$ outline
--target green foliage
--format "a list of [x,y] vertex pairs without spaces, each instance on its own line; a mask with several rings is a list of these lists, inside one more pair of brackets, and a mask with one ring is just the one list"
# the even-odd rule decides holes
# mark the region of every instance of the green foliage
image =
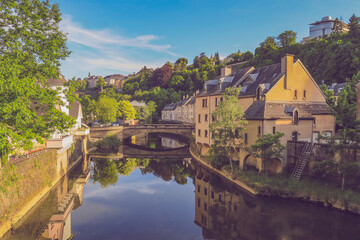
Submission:
[[118,172],[122,175],[130,175],[130,174],[138,164],[135,158],[126,158],[126,159],[119,161],[118,166]]
[[146,107],[140,107],[135,109],[136,111],[136,119],[137,119],[144,123],[152,123],[154,118],[156,118],[156,106],[155,102],[151,101],[149,101]]
[[103,86],[104,88],[106,84],[105,83],[104,79],[101,77],[99,77],[96,83],[96,86],[101,89],[102,92],[103,88]]
[[[28,1],[4,1],[0,2],[1,16],[0,40],[1,38],[0,53],[0,154],[3,164],[12,149],[23,147],[28,150],[32,145],[31,140],[35,139],[41,142],[43,138],[47,138],[55,130],[62,132],[71,127],[73,119],[55,108],[59,98],[56,91],[50,89],[45,83],[50,78],[58,78],[60,61],[69,55],[66,43],[66,36],[59,29],[59,23],[62,17],[57,4],[50,4],[49,1],[30,0]],[[42,111],[42,115],[37,114]]]
[[220,170],[220,169],[229,162],[228,157],[224,148],[220,146],[212,146],[212,147],[209,152],[209,163],[215,168]]
[[118,111],[117,114],[121,119],[130,120],[135,119],[136,115],[136,111],[132,105],[131,105],[129,101],[125,100],[121,100],[123,101],[119,101]]
[[[234,149],[243,147],[239,140],[243,136],[243,132],[248,122],[243,118],[244,112],[242,107],[238,101],[238,97],[240,92],[240,88],[227,88],[223,95],[224,101],[221,101],[217,108],[213,113],[213,117],[217,120],[210,124],[210,130],[212,133],[213,144],[212,148],[218,149],[216,148],[223,147],[232,168],[232,161]],[[215,165],[220,165],[220,163]]]
[[298,34],[292,31],[286,31],[278,35],[277,39],[279,40],[280,46],[286,48],[292,45],[296,44],[296,35]]
[[119,149],[120,143],[120,141],[116,135],[111,135],[113,136],[109,136],[104,139],[100,141],[96,142],[97,151],[104,153],[117,153]]
[[283,159],[282,152],[285,148],[280,142],[280,138],[284,136],[284,133],[277,132],[274,134],[266,134],[256,140],[256,142],[248,148],[246,149],[249,153],[250,154],[257,158],[263,159],[262,160],[262,169],[266,169],[268,163],[274,158]]
[[119,104],[115,99],[107,97],[108,96],[103,96],[96,102],[95,109],[95,114],[98,120],[99,120],[104,123],[111,122],[115,122],[118,110],[119,107],[121,103]]
[[113,160],[93,160],[94,164],[93,173],[92,177],[94,182],[99,182],[102,187],[105,188],[109,186],[110,185],[114,185],[117,183],[118,179],[117,165],[116,164]]

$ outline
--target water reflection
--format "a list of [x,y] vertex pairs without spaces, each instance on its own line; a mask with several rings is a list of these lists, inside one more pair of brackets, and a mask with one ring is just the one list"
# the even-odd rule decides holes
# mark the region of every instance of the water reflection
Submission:
[[71,230],[71,211],[81,206],[83,201],[83,191],[84,187],[90,178],[90,174],[87,161],[83,160],[66,175],[37,203],[20,221],[11,228],[13,229],[3,236],[3,240],[17,239],[21,240],[28,239],[72,239],[74,235]]
[[281,199],[265,198],[258,198],[247,194],[237,187],[215,175],[210,173],[203,169],[198,172],[194,180],[195,188],[195,223],[202,227],[204,239],[249,239],[266,240],[279,239],[283,240],[288,239],[294,240],[311,239],[360,239],[360,230],[358,227],[360,223],[360,217],[346,214],[336,211],[329,210],[311,205],[293,201],[288,201]]
[[145,147],[146,148],[161,150],[162,149],[172,149],[184,147],[188,145],[188,139],[179,135],[170,134],[166,133],[148,133],[150,134],[142,135],[138,135],[130,137],[126,142],[127,144],[131,144]]
[[[265,240],[297,240],[310,239],[314,240],[337,239],[360,239],[360,217],[347,214],[299,202],[279,199],[254,197],[225,179],[210,172],[189,157],[163,156],[157,157],[155,152],[152,158],[139,158],[125,157],[118,159],[95,158],[90,162],[84,161],[58,183],[23,222],[17,226],[13,232],[3,239],[138,239],[206,239],[229,240],[234,239]],[[93,184],[86,184],[91,177]]]

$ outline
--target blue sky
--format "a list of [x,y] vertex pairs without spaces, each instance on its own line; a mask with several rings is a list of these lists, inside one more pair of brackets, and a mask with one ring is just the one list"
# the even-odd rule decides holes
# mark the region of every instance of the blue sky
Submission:
[[64,17],[60,28],[68,34],[68,45],[72,53],[62,64],[61,70],[66,78],[79,77],[84,78],[88,73],[105,76],[116,73],[126,74],[136,72],[145,65],[153,68],[161,66],[167,61],[173,62],[180,57],[186,57],[191,63],[195,56],[203,52],[209,56],[217,51],[223,58],[239,49],[243,52],[249,50],[253,52],[260,42],[268,36],[276,36],[286,30],[292,30],[298,33],[297,42],[308,35],[309,23],[315,22],[325,16],[340,17],[346,22],[353,13],[360,16],[360,0],[305,0],[301,1],[285,0],[256,0],[250,1],[236,0],[121,0],[60,0],[59,5]]

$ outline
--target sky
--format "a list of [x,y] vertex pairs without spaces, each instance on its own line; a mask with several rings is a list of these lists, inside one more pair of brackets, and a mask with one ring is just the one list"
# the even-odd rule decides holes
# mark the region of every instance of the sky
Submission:
[[342,17],[346,23],[352,14],[360,16],[360,0],[304,0],[300,1],[286,0],[254,0],[250,1],[240,0],[55,0],[51,3],[58,3],[62,13],[63,20],[60,25],[61,30],[67,34],[68,40],[68,46],[72,53],[66,60],[62,62],[61,72],[68,79],[73,77],[84,78],[90,73],[94,75],[127,74],[137,72],[144,66],[154,68],[159,67],[168,61],[174,62],[181,57],[186,57],[191,64],[194,58],[204,51],[208,57],[218,51],[222,58],[238,50],[242,52],[249,51],[253,52],[257,46],[269,36],[276,36],[288,29],[297,32],[297,42],[309,35],[309,24],[321,20],[323,16]]

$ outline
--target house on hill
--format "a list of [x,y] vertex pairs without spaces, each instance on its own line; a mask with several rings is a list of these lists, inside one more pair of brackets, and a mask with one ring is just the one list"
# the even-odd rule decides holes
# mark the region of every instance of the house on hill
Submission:
[[[250,67],[240,69],[233,71],[222,71],[221,77],[206,82],[203,89],[196,97],[195,107],[196,117],[196,144],[202,155],[206,155],[212,144],[209,124],[214,121],[212,114],[223,99],[221,95],[227,87],[241,87],[239,102],[245,112],[244,116],[248,122],[243,138],[238,140],[243,142],[246,147],[251,145],[265,134],[280,132],[285,133],[280,142],[286,146],[288,140],[300,141],[317,142],[319,134],[334,135],[335,122],[334,118],[328,111],[325,97],[321,90],[300,60],[294,60],[293,55],[286,54],[279,63],[258,68]],[[239,149],[234,149],[239,162],[240,168],[253,167],[261,170],[261,161],[251,156],[246,152]],[[269,170],[280,173],[286,164],[286,150],[283,159],[273,159]]]
[[109,75],[105,77],[104,76],[104,80],[108,86],[113,86],[116,90],[121,91],[122,91],[125,81],[127,77],[123,75],[119,74],[112,74],[114,75]]
[[194,123],[195,119],[195,98],[194,96],[188,97],[190,96],[184,96],[182,100],[176,103],[168,104],[163,108],[161,116],[162,121],[171,121],[185,123]]

